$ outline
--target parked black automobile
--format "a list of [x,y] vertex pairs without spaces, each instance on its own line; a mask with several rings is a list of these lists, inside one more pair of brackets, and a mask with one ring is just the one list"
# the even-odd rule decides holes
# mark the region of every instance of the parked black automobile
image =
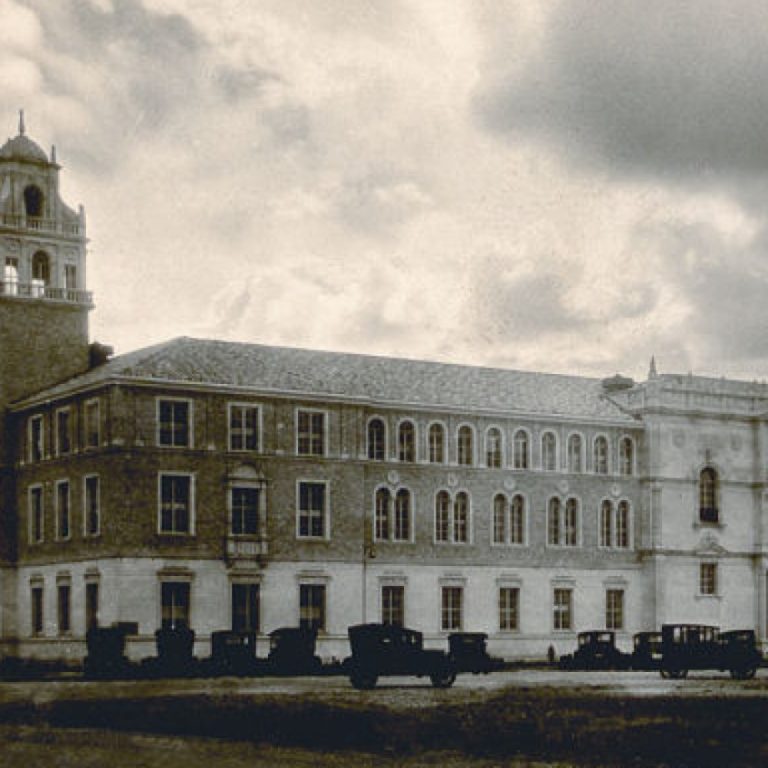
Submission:
[[619,650],[615,643],[615,632],[606,630],[589,630],[578,634],[577,639],[578,644],[575,653],[560,657],[560,665],[562,669],[583,670],[628,669],[630,662],[630,657]]
[[200,674],[199,664],[193,654],[195,636],[195,632],[187,627],[179,627],[169,628],[160,628],[155,633],[156,648],[157,656],[150,658],[142,659],[142,675],[158,677],[185,677]]
[[487,634],[479,632],[450,633],[448,637],[449,649],[449,656],[456,672],[470,672],[474,674],[487,673],[502,668],[504,663],[502,659],[491,657],[487,651]]
[[446,688],[452,685],[456,676],[456,668],[449,655],[442,651],[423,649],[423,633],[411,629],[376,623],[349,626],[348,633],[352,654],[343,664],[353,686],[359,689],[372,689],[380,676],[402,675],[427,676],[435,688]]
[[630,663],[632,669],[639,670],[657,670],[661,667],[662,651],[662,636],[660,632],[650,632],[649,631],[636,633],[633,637],[633,650]]
[[86,677],[94,679],[104,679],[128,677],[133,674],[134,669],[125,654],[126,640],[127,635],[132,633],[130,625],[118,624],[110,627],[94,627],[88,630],[86,634],[87,655],[84,660],[83,667],[83,672]]
[[258,661],[256,657],[256,632],[239,632],[223,630],[211,633],[211,655],[207,662],[208,670],[211,674],[230,675],[243,675],[256,674],[258,667]]
[[762,658],[756,644],[755,632],[751,630],[736,630],[720,633],[717,627],[707,625],[685,624],[667,624],[662,626],[662,658],[660,670],[663,677],[684,678],[690,669],[699,670],[713,669],[723,671],[727,670],[733,679],[747,679],[754,676]]
[[275,674],[286,675],[313,675],[322,673],[322,662],[319,656],[315,655],[317,632],[315,628],[301,627],[283,627],[270,632],[270,649],[267,661],[267,671]]

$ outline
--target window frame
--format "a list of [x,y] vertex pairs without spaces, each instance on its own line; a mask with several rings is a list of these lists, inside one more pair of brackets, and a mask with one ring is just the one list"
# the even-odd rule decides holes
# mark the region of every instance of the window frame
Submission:
[[699,563],[698,596],[706,598],[718,597],[720,594],[719,575],[718,562],[707,560]]
[[[607,435],[601,433],[594,436],[592,443],[592,473],[597,475],[606,476],[611,474],[611,464],[610,457],[611,443]],[[598,451],[598,443],[602,444],[604,442],[605,446],[605,455],[598,460],[599,456]],[[605,470],[600,469],[604,464]]]
[[67,636],[72,634],[72,607],[71,603],[72,593],[71,584],[69,580],[57,580],[56,591],[57,613],[57,632],[59,636]]
[[[385,419],[378,414],[374,414],[369,417],[366,424],[366,458],[371,461],[386,461],[388,456],[387,447],[388,442],[387,437],[387,424]],[[377,423],[381,425],[381,434],[372,440],[372,426]],[[376,447],[380,447],[380,455],[371,455],[378,454]],[[380,446],[376,445],[380,439]]]
[[[194,400],[190,398],[167,396],[163,395],[155,397],[156,403],[156,446],[162,448],[177,449],[194,447]],[[186,442],[177,444],[176,439],[177,428],[175,411],[172,412],[173,417],[170,423],[170,438],[170,442],[163,442],[164,432],[164,423],[161,417],[161,410],[164,404],[177,405],[186,405]]]
[[[87,450],[99,449],[101,442],[101,405],[100,398],[89,398],[83,402],[83,448]],[[94,434],[92,428],[95,424],[95,443],[90,439]],[[92,414],[95,409],[95,422]]]
[[[157,491],[157,528],[156,533],[161,536],[188,537],[194,536],[196,532],[196,473],[187,471],[165,470],[158,470]],[[174,478],[186,478],[189,483],[189,494],[187,515],[188,519],[188,530],[184,531],[170,530],[163,529],[163,477]],[[171,513],[174,520],[175,514],[172,508]]]
[[[484,438],[485,450],[485,467],[492,469],[503,469],[505,465],[504,458],[504,434],[502,429],[495,425],[491,425],[486,429]],[[497,440],[495,451],[491,442],[492,439]]]
[[[64,478],[55,480],[54,489],[55,531],[55,539],[58,541],[66,541],[72,539],[72,491],[71,484],[68,478]],[[66,534],[62,535],[62,514],[66,511]],[[66,486],[66,495],[62,496],[61,489]],[[62,508],[62,501],[65,500],[65,508]]]
[[539,442],[540,452],[540,467],[542,472],[554,472],[558,471],[558,460],[559,456],[557,435],[552,429],[547,429],[541,433]]
[[[557,585],[553,586],[552,596],[553,618],[552,627],[554,632],[573,632],[575,623],[574,618],[574,590],[572,586],[561,586]],[[565,603],[558,601],[558,597],[567,597]]]
[[[442,465],[446,464],[447,459],[446,440],[447,429],[445,424],[440,421],[433,421],[429,423],[427,430],[427,456],[429,464],[433,464]],[[434,457],[436,453],[432,450],[437,446],[433,444],[433,429],[439,436],[439,459]]]
[[[459,632],[463,631],[464,621],[464,584],[440,584],[440,630],[442,633]],[[458,602],[454,601],[454,596],[458,596]]]
[[[468,467],[472,467],[476,465],[475,447],[476,440],[474,427],[468,423],[462,423],[457,426],[456,433],[456,462],[457,466]],[[469,439],[468,452],[465,438],[467,434]]]
[[[28,420],[28,448],[27,455],[29,463],[36,463],[45,459],[45,423],[43,414],[38,413],[30,416]],[[39,426],[39,432],[35,429]],[[35,437],[39,438],[36,441]]]
[[[385,583],[380,585],[380,616],[382,624],[390,626],[404,627],[406,611],[405,606],[405,584]],[[391,597],[396,594],[399,596],[398,600],[393,601]],[[389,598],[385,597],[389,594]]]
[[[101,502],[101,488],[100,475],[95,473],[90,473],[83,477],[82,495],[83,513],[83,536],[89,538],[98,537],[101,533],[101,519],[102,515]],[[95,509],[97,525],[95,531],[91,530],[90,522],[92,509],[89,506],[89,481],[95,481],[96,490],[95,501]]]
[[[529,430],[519,426],[513,433],[512,452],[512,469],[522,471],[530,470],[531,466],[531,434]],[[521,444],[523,447],[523,452],[518,451]]]
[[45,594],[44,582],[40,579],[30,580],[30,635],[33,637],[41,637],[45,636]]
[[[70,405],[57,408],[54,413],[54,452],[56,457],[62,457],[71,455],[74,451],[73,430],[72,409]],[[64,421],[64,427],[62,430],[62,421]]]
[[[295,482],[295,501],[296,519],[295,536],[297,540],[306,541],[329,541],[331,534],[331,498],[330,494],[331,486],[329,480],[313,478],[297,478]],[[324,488],[323,496],[322,531],[321,535],[301,534],[301,518],[302,514],[301,503],[301,489],[302,485],[318,485]],[[311,531],[311,525],[312,515],[307,516],[307,530]]]
[[[245,632],[258,634],[261,630],[261,584],[259,580],[251,579],[245,579],[241,578],[230,581],[230,627],[232,632]],[[238,610],[240,605],[236,605],[236,595],[242,593],[244,597],[242,611]],[[241,614],[243,618],[242,624],[240,620]]]
[[[261,535],[260,522],[261,495],[264,490],[260,483],[244,481],[240,479],[234,479],[227,489],[229,519],[228,536],[235,538],[251,538]],[[253,509],[253,530],[247,530],[248,515],[249,510],[244,507],[238,508],[237,513],[240,518],[240,531],[235,530],[236,511],[235,504],[235,492],[255,493],[255,505]]]
[[[192,578],[180,574],[172,576],[170,574],[159,579],[159,586],[160,630],[192,628]],[[182,601],[176,602],[172,598],[166,612],[166,595],[173,597],[177,594],[182,595],[186,594],[186,602]],[[178,608],[183,608],[179,613]]]
[[[709,526],[718,526],[722,524],[721,517],[721,486],[720,473],[716,467],[711,464],[707,464],[699,469],[697,482],[698,500],[696,518],[698,525]],[[705,488],[703,481],[705,476],[711,477],[711,489]],[[705,494],[711,502],[712,506],[705,506]]]
[[[255,403],[240,401],[229,401],[227,405],[227,443],[228,451],[234,453],[262,453],[262,435],[263,413],[261,405]],[[256,411],[255,430],[255,444],[252,448],[248,446],[246,411]],[[239,410],[244,425],[238,429],[239,435],[235,433],[233,425],[233,414],[234,410]],[[242,441],[242,447],[235,447],[234,440],[237,435]]]
[[[301,406],[297,406],[294,411],[295,437],[295,443],[294,448],[296,456],[302,457],[319,458],[328,456],[329,414],[328,409]],[[317,416],[322,417],[322,430],[320,438],[320,452],[312,450],[316,439],[312,419]],[[301,432],[301,420],[303,415],[309,418],[309,427],[307,432]],[[308,441],[307,450],[301,450],[303,439]]]
[[[621,435],[618,441],[618,475],[625,477],[631,477],[635,475],[635,461],[636,449],[635,440],[629,435]],[[629,455],[627,459],[624,449],[626,445],[629,445]]]
[[[519,584],[507,584],[503,583],[498,585],[498,624],[499,632],[507,634],[520,632],[520,597],[521,589]],[[503,599],[504,595],[514,595],[514,600],[511,601],[511,605]]]
[[[415,422],[409,418],[403,418],[398,421],[397,428],[397,461],[404,463],[415,463],[417,460],[417,431]],[[409,439],[405,440],[408,436],[409,434]]]
[[[28,540],[31,545],[39,544],[45,541],[45,500],[44,487],[42,483],[36,483],[29,486],[27,490],[28,506]],[[36,517],[39,522],[39,537],[34,537]],[[36,496],[39,501],[39,507],[33,506],[33,496]]]
[[[315,628],[318,633],[326,633],[328,626],[328,591],[326,582],[320,583],[314,580],[308,581],[301,580],[299,584],[298,606],[299,610],[299,627]],[[318,607],[314,600],[307,600],[305,605],[304,595],[323,595]],[[319,609],[320,616],[316,623],[311,614]]]
[[[579,432],[572,432],[568,434],[566,441],[566,467],[568,472],[572,474],[583,474],[585,470],[585,440],[583,434]],[[578,467],[574,466],[574,462],[572,460],[574,456],[578,456]],[[578,441],[577,451],[572,450],[574,441]]]
[[606,630],[620,631],[624,631],[625,626],[625,588],[611,586],[605,588],[605,624]]

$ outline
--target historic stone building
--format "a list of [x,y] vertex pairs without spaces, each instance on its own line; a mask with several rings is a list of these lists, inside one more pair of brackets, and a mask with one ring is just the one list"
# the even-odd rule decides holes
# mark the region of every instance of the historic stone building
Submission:
[[0,633],[5,651],[27,656],[80,657],[88,626],[137,621],[140,634],[129,642],[133,657],[153,655],[156,628],[189,624],[198,636],[198,653],[205,654],[211,630],[254,629],[263,635],[279,626],[311,623],[320,629],[320,653],[326,657],[347,655],[346,626],[365,620],[398,622],[421,630],[434,645],[455,629],[488,631],[492,652],[508,657],[542,657],[550,645],[566,652],[580,629],[612,627],[626,648],[633,633],[675,620],[754,628],[765,638],[768,561],[768,388],[761,384],[649,372],[648,380],[596,379],[183,338],[107,360],[105,348],[89,344],[87,318],[93,302],[85,287],[85,221],[58,198],[58,164],[23,133],[0,147],[0,403],[5,418],[0,434]]

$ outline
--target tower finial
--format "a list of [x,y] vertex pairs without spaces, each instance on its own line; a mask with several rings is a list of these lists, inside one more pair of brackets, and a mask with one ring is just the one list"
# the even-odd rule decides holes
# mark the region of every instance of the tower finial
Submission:
[[648,375],[648,379],[656,379],[658,376],[656,365],[655,356],[652,356],[650,363],[650,366]]
[[24,110],[20,108],[19,113],[19,134],[24,136],[25,132]]

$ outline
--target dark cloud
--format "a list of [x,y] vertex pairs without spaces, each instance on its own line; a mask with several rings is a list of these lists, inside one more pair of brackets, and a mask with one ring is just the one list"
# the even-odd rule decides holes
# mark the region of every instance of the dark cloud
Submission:
[[718,0],[593,0],[587,3],[567,1],[552,8],[539,50],[521,70],[511,70],[504,62],[514,61],[514,51],[498,50],[488,70],[491,83],[477,98],[476,107],[483,125],[503,135],[525,134],[555,145],[573,160],[608,165],[615,172],[661,175],[671,179],[706,174],[764,174],[768,168],[768,7],[764,2],[722,2]]

